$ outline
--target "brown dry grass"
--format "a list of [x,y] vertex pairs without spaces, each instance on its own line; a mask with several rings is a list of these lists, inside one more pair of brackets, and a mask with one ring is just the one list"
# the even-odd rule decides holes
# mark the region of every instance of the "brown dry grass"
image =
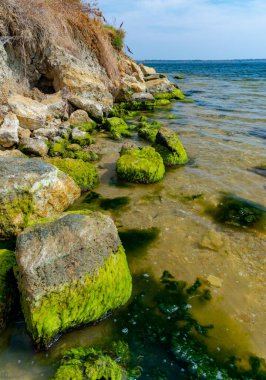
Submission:
[[92,49],[96,54],[101,65],[105,68],[110,79],[114,82],[120,79],[119,69],[118,71],[116,53],[112,46],[102,23],[102,14],[97,8],[97,4],[93,3],[82,4],[80,0],[0,0],[0,36],[13,36],[12,48],[21,59],[22,66],[25,70],[34,57],[40,61],[44,60],[52,44],[57,45],[67,50],[78,58],[82,58],[82,49],[87,48]]

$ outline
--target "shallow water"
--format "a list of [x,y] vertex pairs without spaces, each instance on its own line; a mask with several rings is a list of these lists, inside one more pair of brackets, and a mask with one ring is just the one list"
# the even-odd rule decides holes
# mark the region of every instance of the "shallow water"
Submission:
[[[197,277],[210,278],[212,298],[203,308],[193,304],[193,313],[202,324],[215,324],[207,341],[208,348],[218,356],[233,354],[243,357],[252,354],[266,358],[266,294],[265,289],[266,249],[265,234],[263,230],[237,228],[229,225],[218,224],[206,210],[217,205],[222,192],[231,192],[239,196],[266,206],[265,192],[266,188],[265,178],[250,169],[266,164],[265,138],[266,134],[266,62],[148,62],[159,71],[167,73],[172,79],[175,74],[184,74],[186,79],[175,81],[194,102],[190,103],[177,102],[146,115],[177,131],[190,157],[190,163],[184,167],[168,170],[164,181],[153,185],[134,185],[120,187],[115,178],[115,164],[122,143],[99,137],[104,146],[104,155],[98,166],[101,174],[101,185],[95,190],[105,198],[129,197],[130,202],[122,202],[121,208],[114,207],[105,211],[113,216],[118,227],[124,232],[128,229],[144,229],[157,228],[156,238],[149,241],[138,249],[127,252],[132,274],[147,273],[158,279],[166,268],[178,279],[193,283]],[[112,316],[99,324],[68,333],[64,336],[46,353],[36,354],[26,333],[23,321],[16,321],[0,338],[0,379],[17,379],[26,380],[48,379],[55,370],[50,364],[67,348],[79,345],[101,344],[111,337],[115,322]],[[168,120],[169,113],[175,115],[176,119]],[[218,277],[218,283],[214,283],[210,276]],[[138,143],[144,143],[135,136]]]

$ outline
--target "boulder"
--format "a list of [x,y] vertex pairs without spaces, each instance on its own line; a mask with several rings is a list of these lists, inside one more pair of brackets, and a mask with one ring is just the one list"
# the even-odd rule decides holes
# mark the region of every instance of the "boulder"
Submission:
[[161,78],[159,79],[154,79],[146,82],[147,91],[153,94],[162,93],[167,93],[172,92],[175,90],[175,86],[166,78]]
[[121,153],[121,157],[117,160],[116,170],[117,174],[120,179],[125,180],[129,182],[140,183],[153,183],[161,180],[165,173],[165,169],[163,161],[159,153],[156,152],[154,148],[150,147],[143,147],[145,148],[129,149],[122,149]]
[[47,95],[45,99],[40,102],[44,105],[47,106],[48,112],[48,116],[53,117],[59,118],[63,119],[66,116],[68,108],[68,104],[67,101],[62,98],[62,94],[60,90],[59,92],[55,93],[56,94]]
[[60,213],[70,206],[80,195],[80,189],[70,177],[53,166],[38,159],[33,159],[6,157],[0,157],[0,238],[7,238],[16,235],[32,221],[41,218],[51,217]]
[[93,123],[92,119],[89,117],[87,112],[83,110],[76,110],[70,115],[69,120],[70,125],[74,126],[78,125],[87,124]]
[[105,115],[111,112],[113,105],[113,99],[108,100],[104,103],[102,102],[98,102],[92,99],[90,99],[80,96],[72,96],[69,100],[70,103],[79,108],[85,111],[92,117],[96,119],[100,119]]
[[115,140],[119,140],[123,137],[131,137],[131,133],[126,123],[123,119],[116,117],[111,117],[113,118],[108,118],[106,121],[106,127],[109,132],[109,137]]
[[153,68],[146,66],[142,64],[139,65],[139,66],[141,70],[145,77],[146,76],[156,74],[156,70]]
[[19,142],[18,131],[19,127],[19,123],[18,119],[15,114],[14,114],[10,112],[5,116],[4,121],[0,128],[0,145],[3,147],[7,148],[11,147]]
[[20,150],[14,149],[7,149],[9,150],[5,150],[1,151],[0,149],[0,157],[15,157],[26,158],[28,157],[24,155]]
[[71,138],[72,142],[77,143],[82,146],[86,146],[91,144],[93,141],[93,140],[89,133],[88,133],[80,128],[77,127],[73,129],[71,133]]
[[32,132],[31,136],[34,137],[44,137],[48,139],[52,139],[53,138],[60,133],[57,131],[60,129],[54,126],[49,126],[45,128],[41,128],[36,130]]
[[13,267],[16,263],[15,254],[14,252],[6,249],[0,249],[0,334],[5,327],[6,327],[6,323],[10,312],[14,303],[14,296],[15,292],[14,287],[14,281],[12,281]]
[[39,102],[23,96],[21,95],[14,95],[8,98],[8,103],[10,108],[13,113],[17,115],[21,127],[32,130],[44,127],[46,120],[48,112],[48,107],[45,105]]
[[47,144],[45,140],[40,138],[34,137],[36,138],[25,138],[21,139],[19,146],[19,149],[24,153],[28,155],[38,156],[43,157],[47,155],[49,149]]
[[164,127],[160,128],[156,136],[155,149],[159,152],[163,159],[165,166],[173,166],[180,165],[184,164],[188,162],[188,157],[186,152],[181,142],[176,134],[168,128]]
[[21,294],[22,306],[28,331],[39,348],[47,348],[58,335],[68,330],[103,318],[109,312],[126,303],[131,295],[132,282],[125,254],[115,226],[111,218],[99,213],[91,213],[87,215],[75,214],[66,215],[53,222],[36,225],[22,233],[18,238],[16,251],[18,267],[18,283]]
[[146,84],[143,82],[138,81],[135,76],[129,75],[124,75],[124,76],[120,85],[119,91],[116,97],[116,101],[120,102],[127,101],[131,101],[132,93],[141,93],[146,92]]
[[142,92],[144,93],[134,93],[132,96],[132,101],[135,102],[154,102],[155,100],[155,99],[152,94],[151,94],[147,92]]

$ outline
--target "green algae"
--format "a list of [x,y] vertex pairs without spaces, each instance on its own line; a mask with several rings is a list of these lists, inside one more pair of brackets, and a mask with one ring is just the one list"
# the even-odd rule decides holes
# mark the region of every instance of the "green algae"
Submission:
[[34,211],[34,204],[32,196],[30,193],[25,191],[18,194],[14,197],[6,195],[4,199],[1,199],[0,208],[0,237],[5,239],[11,237],[15,236],[28,225],[31,216]]
[[209,333],[213,330],[213,325],[203,325],[198,322],[193,315],[193,305],[199,305],[203,307],[211,302],[211,294],[207,282],[198,278],[191,286],[185,282],[176,280],[169,272],[165,271],[159,283],[147,273],[134,277],[135,295],[127,308],[115,316],[114,332],[113,339],[123,339],[129,346],[131,357],[130,365],[141,368],[141,378],[150,378],[158,380],[173,380],[177,379],[188,380],[219,380],[264,380],[266,375],[264,360],[252,356],[247,358],[244,367],[240,365],[240,358],[233,357],[231,352],[228,357],[223,357],[222,360],[217,361],[215,354],[209,351],[203,342],[208,340]]
[[159,107],[162,106],[167,106],[172,103],[171,102],[169,99],[168,99],[157,99],[154,104]]
[[140,256],[144,255],[147,251],[148,246],[154,242],[158,239],[160,233],[160,229],[155,227],[145,229],[126,229],[128,230],[120,229],[119,231],[119,235],[123,245],[125,248],[127,255]]
[[52,290],[44,296],[39,301],[30,302],[26,299],[26,295],[22,293],[22,306],[27,328],[35,343],[39,348],[48,347],[58,334],[60,334],[71,328],[81,326],[90,322],[96,321],[106,316],[110,311],[119,307],[127,302],[131,295],[132,287],[131,275],[128,266],[124,250],[122,244],[116,253],[111,253],[109,257],[105,262],[103,267],[99,268],[95,273],[88,274],[81,279],[65,285],[59,289]]
[[116,167],[118,178],[125,180],[129,182],[138,183],[144,183],[144,184],[157,182],[161,180],[165,174],[165,170],[162,158],[152,147],[145,147],[141,149],[136,149],[128,150],[118,159]]
[[214,216],[215,220],[221,223],[244,228],[252,228],[265,229],[266,223],[266,208],[261,205],[251,201],[237,196],[233,194],[224,194],[221,199],[216,209],[210,210],[210,213]]
[[89,133],[87,133],[83,136],[79,137],[72,137],[71,140],[73,143],[76,143],[83,147],[90,145],[94,142],[94,140]]
[[175,116],[177,115],[171,114],[167,116],[167,119],[170,120],[176,119],[179,117]]
[[109,137],[115,140],[119,140],[123,137],[131,137],[132,135],[129,129],[129,127],[123,119],[118,117],[113,117],[107,119],[105,124],[106,128],[109,132]]
[[138,136],[151,143],[155,143],[156,137],[157,134],[159,129],[162,126],[156,121],[155,121],[150,124],[144,121],[145,122],[140,122],[138,125]]
[[51,143],[49,149],[48,153],[50,157],[63,156],[65,153],[66,147],[69,142],[65,139],[63,139],[59,141],[54,143]]
[[12,270],[16,262],[15,252],[7,249],[0,249],[0,333],[4,329],[13,305],[14,303],[14,282]]
[[113,343],[109,349],[105,349],[86,347],[81,347],[72,349],[65,352],[61,361],[61,364],[52,380],[126,380],[124,379],[132,380],[137,379],[140,375],[140,371],[136,368],[128,368],[130,357],[129,349],[127,344],[121,341]]
[[167,128],[162,128],[156,136],[156,140],[154,146],[157,152],[161,155],[166,166],[173,167],[179,165],[185,165],[188,161],[188,157],[185,149],[182,144],[177,135],[170,130],[166,129]]
[[160,93],[154,94],[154,96],[156,100],[163,99],[170,100],[174,99],[179,100],[184,100],[186,98],[182,91],[180,89],[176,88],[174,91],[170,92]]
[[97,127],[97,123],[93,121],[86,123],[79,123],[71,126],[73,127],[77,127],[81,130],[87,132],[91,132]]
[[91,189],[97,185],[99,181],[99,178],[96,167],[89,163],[79,159],[69,159],[71,158],[64,159],[58,158],[54,157],[56,158],[52,158],[45,160],[49,163],[55,166],[60,170],[67,174],[75,181],[82,191],[86,191]]

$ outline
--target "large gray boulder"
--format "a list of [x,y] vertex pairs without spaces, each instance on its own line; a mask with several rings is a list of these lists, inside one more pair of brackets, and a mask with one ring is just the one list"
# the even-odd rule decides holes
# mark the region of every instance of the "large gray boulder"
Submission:
[[22,230],[32,221],[41,218],[45,218],[54,216],[60,213],[69,207],[80,195],[80,189],[70,177],[53,166],[38,159],[34,159],[7,157],[0,157],[0,238],[8,238],[18,234]]
[[46,142],[45,137],[41,136],[38,138],[25,138],[21,139],[19,146],[19,149],[24,153],[30,155],[43,157],[47,155],[48,151],[48,146]]
[[48,347],[56,336],[70,328],[77,327],[104,317],[109,311],[126,303],[131,295],[132,285],[126,258],[117,230],[111,218],[100,213],[92,213],[87,215],[75,214],[66,215],[53,222],[37,225],[25,231],[18,237],[16,251],[18,267],[18,282],[21,295],[23,310],[28,331],[39,348]]

